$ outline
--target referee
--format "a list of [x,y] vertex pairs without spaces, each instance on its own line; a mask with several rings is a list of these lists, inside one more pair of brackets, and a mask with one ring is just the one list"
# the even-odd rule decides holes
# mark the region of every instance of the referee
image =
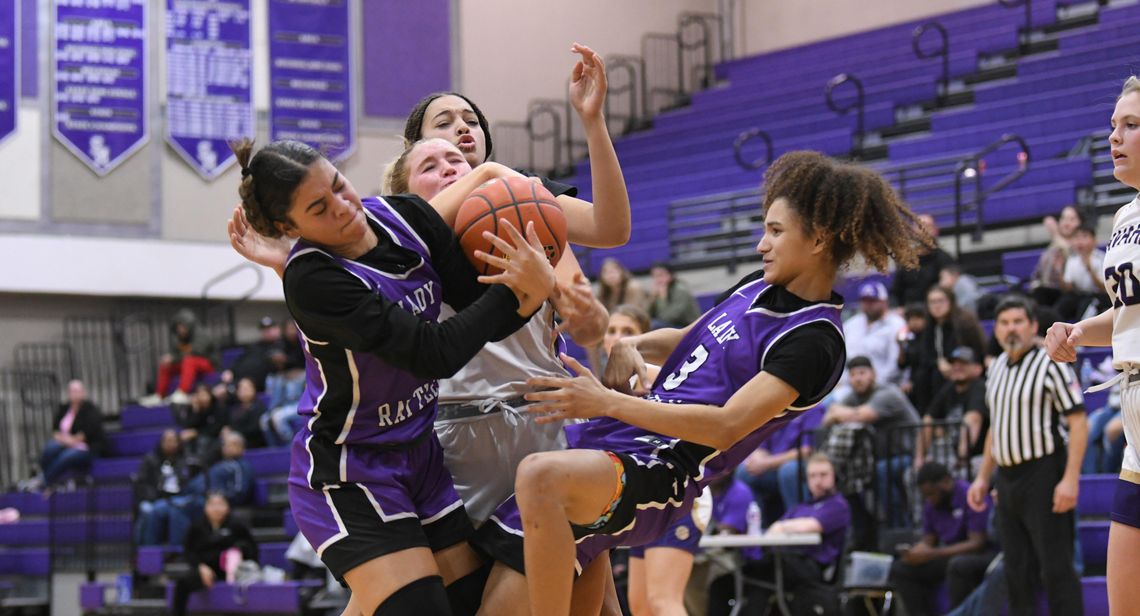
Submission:
[[1035,590],[1043,581],[1052,616],[1082,615],[1083,611],[1081,584],[1074,567],[1074,508],[1077,500],[1080,468],[1087,441],[1087,425],[1081,392],[1071,369],[1050,359],[1037,338],[1037,324],[1032,304],[1022,297],[1008,297],[996,307],[994,333],[1004,352],[991,363],[985,398],[991,414],[991,428],[986,440],[982,466],[967,495],[971,509],[982,510],[989,487],[989,479],[997,464],[996,478],[998,521],[1004,555],[1011,616],[1034,615],[1036,601]]

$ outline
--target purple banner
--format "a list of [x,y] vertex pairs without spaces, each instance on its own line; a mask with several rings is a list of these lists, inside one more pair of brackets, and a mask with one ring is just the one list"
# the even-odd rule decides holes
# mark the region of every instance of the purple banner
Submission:
[[167,73],[166,138],[175,151],[206,180],[215,178],[236,160],[226,141],[255,135],[255,118],[252,98],[250,1],[246,0],[217,0],[207,3],[196,0],[167,0],[166,32],[167,36]]
[[53,134],[66,147],[100,176],[107,174],[146,143],[149,138],[147,84],[148,60],[148,0],[55,0],[53,28],[54,70],[54,107]]
[[16,131],[17,91],[19,59],[18,45],[16,33],[19,26],[19,18],[16,2],[0,2],[0,143]]
[[270,136],[271,140],[286,139],[302,141],[322,150],[331,161],[346,158],[355,148],[355,122],[353,72],[350,55],[349,2],[345,0],[269,0],[270,90]]

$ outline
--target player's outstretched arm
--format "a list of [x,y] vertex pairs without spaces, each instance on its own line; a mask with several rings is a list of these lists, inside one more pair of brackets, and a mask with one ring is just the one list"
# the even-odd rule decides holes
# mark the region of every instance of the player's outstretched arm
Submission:
[[593,203],[565,195],[558,196],[557,200],[567,219],[568,239],[575,244],[603,248],[619,246],[628,242],[631,230],[631,219],[629,199],[623,175],[608,129],[603,111],[608,84],[603,59],[589,47],[575,43],[570,50],[580,55],[580,59],[572,70],[569,97],[582,122],[586,134],[593,192]]
[[722,406],[694,404],[668,404],[625,395],[605,388],[589,371],[571,357],[563,354],[562,360],[580,376],[572,378],[537,377],[527,381],[531,386],[547,390],[527,394],[525,399],[537,402],[526,409],[540,415],[538,422],[548,422],[566,419],[605,416],[661,434],[708,446],[721,451],[728,449],[747,435],[786,410],[799,397],[799,393],[785,381],[766,372],[760,372],[741,388]]

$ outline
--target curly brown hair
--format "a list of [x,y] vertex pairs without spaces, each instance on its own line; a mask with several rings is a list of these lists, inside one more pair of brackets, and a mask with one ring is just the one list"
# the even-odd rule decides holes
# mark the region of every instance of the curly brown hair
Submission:
[[783,155],[770,165],[764,176],[765,210],[777,199],[784,198],[800,218],[807,234],[817,234],[826,245],[837,268],[845,265],[857,254],[861,254],[871,266],[883,273],[893,258],[900,267],[910,269],[918,266],[919,246],[933,246],[933,241],[921,228],[914,213],[901,201],[892,188],[879,174],[868,168],[838,161],[814,151],[795,151]]
[[255,231],[266,237],[276,238],[282,235],[276,223],[289,223],[287,212],[291,205],[293,193],[306,176],[311,165],[321,158],[321,153],[302,142],[286,140],[272,142],[254,153],[254,142],[250,139],[243,139],[229,144],[242,170],[242,180],[238,191],[246,217]]

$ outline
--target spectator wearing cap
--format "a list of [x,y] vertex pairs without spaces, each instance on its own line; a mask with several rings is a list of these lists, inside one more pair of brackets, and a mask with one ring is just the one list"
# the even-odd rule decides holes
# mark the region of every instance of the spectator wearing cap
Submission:
[[[961,345],[950,353],[950,379],[938,392],[922,416],[924,423],[941,422],[942,427],[924,431],[916,446],[916,464],[923,464],[929,455],[946,464],[955,457],[961,461],[980,459],[984,449],[985,437],[989,427],[988,411],[985,400],[985,381],[980,360],[973,349]],[[961,426],[958,430],[949,429],[944,422],[952,422]]]
[[906,324],[899,315],[888,311],[888,291],[883,283],[876,281],[869,281],[862,284],[859,289],[859,312],[844,322],[844,329],[847,357],[865,356],[869,358],[874,368],[879,382],[898,385],[900,379],[899,356],[900,348],[896,341],[899,332]]
[[901,596],[907,613],[911,616],[923,616],[936,613],[933,601],[938,585],[945,581],[948,588],[950,608],[955,609],[969,594],[975,585],[972,572],[989,564],[996,552],[988,539],[986,527],[992,505],[988,495],[981,510],[972,509],[967,503],[968,483],[953,478],[946,467],[935,461],[922,466],[917,475],[918,488],[924,501],[923,514],[923,535],[919,542],[902,550],[891,566],[891,584]]
[[824,426],[849,425],[874,427],[876,484],[886,500],[886,494],[894,494],[889,499],[891,521],[902,524],[903,500],[897,496],[904,493],[901,481],[903,471],[913,460],[913,432],[903,428],[908,424],[918,424],[919,417],[913,405],[897,386],[878,382],[871,360],[864,356],[855,356],[847,363],[850,391],[829,406],[822,422]]
[[274,356],[283,352],[284,348],[281,328],[271,316],[263,316],[259,322],[259,340],[247,346],[244,353],[237,359],[231,369],[223,374],[222,380],[227,383],[236,383],[244,378],[250,379],[254,384],[258,392],[265,391],[267,376],[275,371]]

